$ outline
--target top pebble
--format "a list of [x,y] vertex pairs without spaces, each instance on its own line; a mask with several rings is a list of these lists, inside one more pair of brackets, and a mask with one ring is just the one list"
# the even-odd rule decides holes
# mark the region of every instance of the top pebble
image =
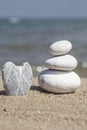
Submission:
[[51,44],[49,48],[50,54],[54,55],[54,56],[66,54],[72,49],[72,45],[69,41],[65,40],[61,40],[63,41],[58,41],[52,44],[52,46]]

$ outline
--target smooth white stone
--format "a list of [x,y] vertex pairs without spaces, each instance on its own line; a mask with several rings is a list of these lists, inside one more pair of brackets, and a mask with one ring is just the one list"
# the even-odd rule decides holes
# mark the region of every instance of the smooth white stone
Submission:
[[67,53],[72,49],[72,45],[69,41],[65,40],[61,40],[63,41],[58,41],[54,43],[51,45],[50,44],[49,51],[52,55],[62,55]]
[[56,71],[48,69],[43,71],[42,71],[39,76],[38,79],[38,81],[40,85],[40,87],[47,91],[57,93],[65,93],[74,92],[79,86],[80,88],[80,84],[81,82],[79,76],[74,72],[73,71],[69,72],[60,71]]
[[69,70],[67,71],[71,70],[74,70],[75,69],[77,65],[77,61],[76,58],[70,55],[62,55],[64,56],[59,56],[53,57],[45,61],[45,66],[50,69],[61,70]]
[[24,95],[28,93],[31,85],[32,85],[32,80],[33,76],[32,71],[30,64],[26,62],[22,64],[24,65],[22,66],[17,66],[11,62],[6,62],[8,63],[5,63],[3,67],[2,74],[3,84],[7,95],[17,96],[22,95]]

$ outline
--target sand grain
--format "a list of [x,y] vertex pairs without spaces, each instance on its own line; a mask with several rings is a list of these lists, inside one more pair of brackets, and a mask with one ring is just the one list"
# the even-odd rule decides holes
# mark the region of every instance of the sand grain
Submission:
[[26,96],[14,97],[16,96],[6,96],[4,91],[3,90],[2,80],[0,78],[0,130],[24,130],[61,130],[73,130],[73,129],[87,130],[87,80],[86,78],[82,78],[82,83],[80,88],[75,91],[77,92],[70,94],[56,94],[48,93],[42,90],[38,85],[37,78],[35,78],[33,82],[33,86],[32,86],[30,91],[29,92]]

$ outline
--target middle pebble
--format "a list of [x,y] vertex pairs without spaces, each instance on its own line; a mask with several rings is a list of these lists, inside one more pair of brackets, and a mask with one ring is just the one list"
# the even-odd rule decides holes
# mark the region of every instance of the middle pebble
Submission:
[[61,70],[66,70],[64,71],[69,70],[74,70],[77,66],[77,62],[76,58],[72,56],[67,54],[67,55],[60,56],[52,57],[45,61],[45,66],[50,69]]

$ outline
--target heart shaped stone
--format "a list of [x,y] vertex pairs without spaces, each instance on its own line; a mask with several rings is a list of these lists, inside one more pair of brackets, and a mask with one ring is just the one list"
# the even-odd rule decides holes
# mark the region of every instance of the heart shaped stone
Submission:
[[7,62],[3,65],[2,74],[3,84],[7,95],[17,96],[22,95],[24,95],[28,93],[31,85],[32,85],[32,81],[33,77],[32,69],[29,63],[27,62],[23,63],[23,66],[17,66],[11,62]]

